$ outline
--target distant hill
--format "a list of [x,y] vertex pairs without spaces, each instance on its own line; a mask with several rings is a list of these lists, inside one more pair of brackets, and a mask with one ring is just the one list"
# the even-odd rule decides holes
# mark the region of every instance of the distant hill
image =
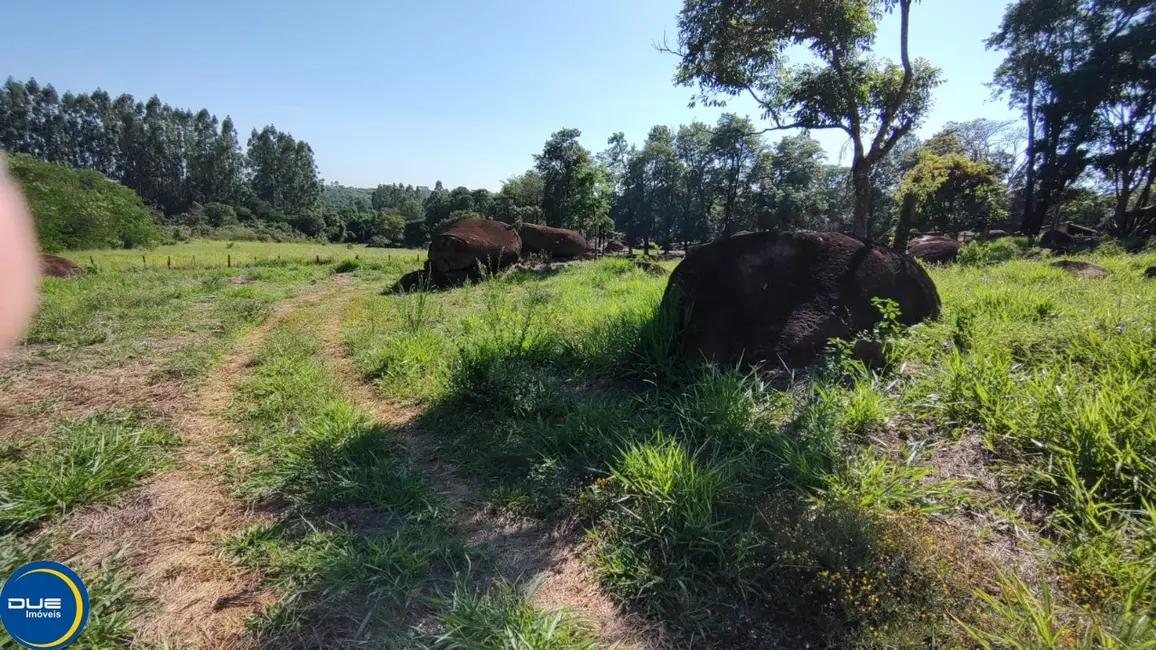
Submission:
[[40,249],[49,252],[78,249],[147,247],[159,243],[161,235],[152,210],[147,208],[136,192],[92,170],[79,170],[64,165],[48,162],[22,154],[7,154],[9,173],[22,188],[34,218]]
[[358,188],[336,184],[323,185],[322,201],[329,206],[339,210],[346,207],[352,207],[358,199],[362,200],[367,209],[371,204],[372,188]]

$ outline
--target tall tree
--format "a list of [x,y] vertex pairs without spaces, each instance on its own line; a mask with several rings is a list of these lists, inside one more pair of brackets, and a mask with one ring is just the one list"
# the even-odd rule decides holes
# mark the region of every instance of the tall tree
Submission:
[[825,152],[819,142],[806,134],[786,137],[776,144],[773,151],[764,155],[754,175],[760,181],[758,223],[759,229],[782,230],[801,227],[808,228],[820,227],[825,223],[826,201],[824,189]]
[[577,129],[566,128],[553,133],[544,146],[542,153],[535,155],[535,167],[543,180],[543,198],[542,211],[547,226],[568,227],[573,223],[578,205],[590,203],[590,196],[581,194],[594,191],[594,187],[588,182],[582,181],[592,163],[590,152],[577,141],[582,132]]
[[763,149],[760,137],[754,133],[750,120],[728,113],[721,115],[711,136],[710,145],[712,164],[712,183],[717,190],[722,210],[720,228],[721,235],[725,238],[749,226],[744,204],[750,189],[751,175]]
[[[702,101],[717,104],[719,95],[748,95],[760,104],[773,129],[838,129],[846,132],[854,148],[852,176],[855,200],[851,232],[866,239],[871,201],[871,168],[923,120],[931,104],[931,90],[940,83],[940,72],[925,60],[913,60],[908,52],[911,0],[686,0],[679,18],[680,67],[675,80],[685,85],[699,85]],[[876,36],[878,16],[899,9],[901,64],[868,56]],[[786,53],[793,47],[807,48],[823,65],[790,65]]]
[[715,202],[716,191],[713,184],[711,143],[713,135],[712,128],[698,121],[680,127],[676,137],[675,147],[683,167],[679,235],[684,245],[710,238],[711,216]]

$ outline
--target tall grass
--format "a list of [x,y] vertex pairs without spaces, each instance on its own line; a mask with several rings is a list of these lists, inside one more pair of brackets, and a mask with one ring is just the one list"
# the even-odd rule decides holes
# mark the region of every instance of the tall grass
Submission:
[[[1020,242],[990,243],[959,265],[931,270],[946,307],[943,319],[911,328],[869,333],[885,345],[886,367],[869,369],[835,348],[828,362],[784,378],[753,375],[727,368],[689,368],[677,355],[678,321],[657,308],[666,283],[616,259],[573,267],[544,278],[522,272],[435,296],[420,309],[437,317],[406,319],[405,297],[380,297],[349,325],[346,343],[355,352],[387,363],[360,365],[372,377],[400,376],[421,387],[428,409],[417,424],[443,443],[440,451],[486,483],[493,508],[548,519],[576,513],[591,531],[601,584],[623,602],[682,630],[699,644],[752,647],[735,629],[754,630],[763,641],[834,647],[964,647],[977,642],[967,629],[994,629],[980,593],[999,593],[992,568],[1008,562],[983,550],[997,529],[1018,531],[1055,577],[1052,616],[1084,639],[1113,627],[1078,611],[1116,612],[1132,601],[1129,627],[1141,626],[1154,594],[1145,579],[1156,547],[1152,440],[1156,440],[1156,285],[1141,278],[1153,255],[1089,257],[1114,272],[1104,281],[1079,280],[1038,260],[1019,259]],[[1023,628],[1002,641],[1031,648],[1039,639]],[[404,396],[403,381],[381,381],[387,394]],[[998,522],[968,527],[962,521]]]

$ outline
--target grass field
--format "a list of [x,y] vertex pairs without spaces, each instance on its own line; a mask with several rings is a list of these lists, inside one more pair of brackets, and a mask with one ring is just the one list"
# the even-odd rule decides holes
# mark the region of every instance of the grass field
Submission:
[[201,269],[225,267],[229,264],[239,267],[316,262],[327,264],[354,259],[375,263],[395,261],[419,267],[424,252],[411,249],[394,249],[370,248],[363,245],[287,243],[235,242],[211,240],[195,240],[172,245],[164,245],[148,250],[115,250],[69,251],[62,254],[83,266],[96,265],[99,269],[116,270],[169,267],[169,263],[179,269]]
[[945,306],[942,319],[903,331],[884,325],[875,332],[889,358],[886,370],[868,370],[837,348],[808,371],[761,373],[688,365],[673,354],[674,327],[655,311],[667,281],[619,258],[578,264],[547,274],[519,270],[450,292],[384,295],[382,290],[417,264],[411,252],[203,241],[171,248],[213,258],[221,253],[276,258],[245,268],[135,270],[128,252],[93,254],[99,271],[77,281],[50,281],[27,343],[0,360],[0,573],[42,555],[74,563],[94,594],[94,620],[76,647],[343,647],[524,649],[727,647],[904,648],[1156,648],[1152,612],[1156,550],[1156,282],[1142,278],[1156,254],[1088,256],[1113,272],[1107,279],[1083,280],[1036,259],[931,269]]

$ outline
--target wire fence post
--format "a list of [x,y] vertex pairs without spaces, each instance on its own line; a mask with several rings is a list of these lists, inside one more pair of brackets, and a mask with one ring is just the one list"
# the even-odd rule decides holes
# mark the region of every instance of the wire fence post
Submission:
[[228,254],[227,257],[227,267],[230,268],[231,268],[231,254]]
[[168,256],[167,259],[167,266],[170,270],[172,267],[172,260],[171,256]]
[[142,268],[148,269],[147,268],[147,260],[145,255],[142,255]]

